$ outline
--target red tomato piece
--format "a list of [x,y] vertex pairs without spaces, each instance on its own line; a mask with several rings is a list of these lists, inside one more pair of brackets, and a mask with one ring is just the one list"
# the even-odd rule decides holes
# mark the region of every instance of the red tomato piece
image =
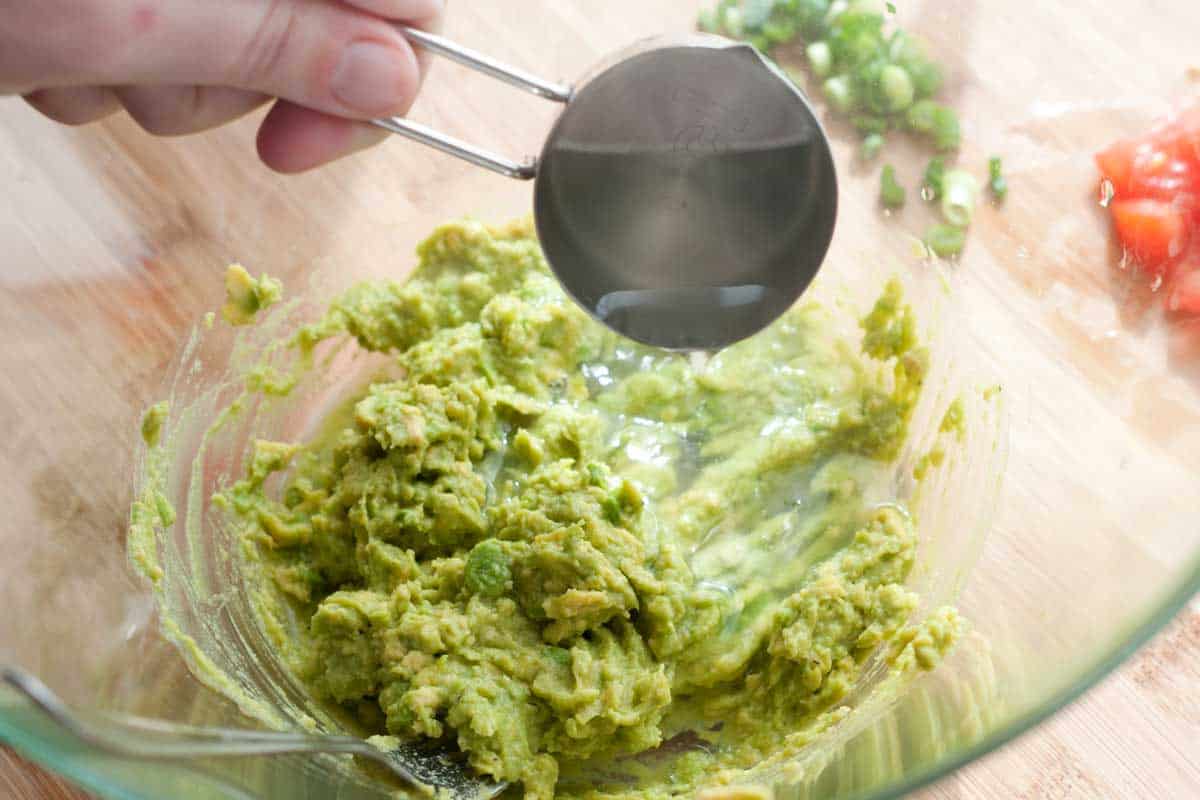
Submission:
[[1129,196],[1136,198],[1151,198],[1169,201],[1184,202],[1192,206],[1191,198],[1200,190],[1196,178],[1196,171],[1190,163],[1173,157],[1161,150],[1154,150],[1140,155],[1135,158],[1128,186]]
[[1117,198],[1128,196],[1131,187],[1135,154],[1138,143],[1131,140],[1121,140],[1095,155],[1095,159],[1101,174],[1113,184]]
[[1183,274],[1175,281],[1167,295],[1166,304],[1167,310],[1171,312],[1190,315],[1200,315],[1200,269],[1194,269]]
[[1117,199],[1150,197],[1173,201],[1181,192],[1200,196],[1200,104],[1175,115],[1141,138],[1121,140],[1096,155],[1096,162],[1102,174],[1113,182]]
[[1110,205],[1118,237],[1125,249],[1133,255],[1142,269],[1149,274],[1161,276],[1167,274],[1171,262],[1184,252],[1189,240],[1189,215],[1169,202],[1152,199],[1117,200]]
[[1109,207],[1120,243],[1146,275],[1168,284],[1164,302],[1170,312],[1200,316],[1200,237],[1192,234],[1200,229],[1200,107],[1199,103],[1173,115],[1140,138],[1122,140],[1096,154],[1096,162],[1102,174],[1114,184],[1114,197]]

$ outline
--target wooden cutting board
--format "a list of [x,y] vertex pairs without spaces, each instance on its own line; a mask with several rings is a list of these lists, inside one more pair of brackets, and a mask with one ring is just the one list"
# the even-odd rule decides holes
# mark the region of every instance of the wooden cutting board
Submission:
[[[319,252],[323,263],[357,263],[381,275],[392,270],[420,233],[442,220],[424,201],[446,180],[456,181],[478,215],[503,219],[524,203],[523,189],[399,142],[311,175],[285,180],[266,174],[252,158],[254,119],[205,135],[170,141],[152,141],[123,118],[68,132],[36,117],[17,100],[0,100],[0,161],[25,178],[0,198],[0,261],[7,282],[52,277],[50,283],[85,287],[30,294],[26,305],[0,307],[0,319],[12,324],[70,305],[70,343],[32,337],[24,343],[33,361],[6,353],[5,374],[17,384],[36,387],[37,403],[0,393],[2,430],[29,430],[30,446],[2,452],[5,474],[34,473],[33,502],[53,505],[68,523],[114,535],[123,521],[127,491],[121,454],[110,482],[90,493],[72,494],[70,477],[81,464],[103,463],[128,449],[126,437],[140,408],[153,399],[164,370],[191,322],[218,302],[220,264],[253,256],[255,268],[294,278],[310,266],[305,254]],[[1008,798],[1200,797],[1200,603],[1194,602],[1170,627],[1103,684],[1029,735],[916,795],[923,798]],[[480,0],[452,5],[449,35],[532,69],[553,64],[552,79],[582,74],[599,54],[652,30],[685,31],[695,16],[692,0],[647,0],[639,4],[550,0]],[[450,132],[515,156],[534,151],[554,109],[439,63],[416,113]],[[1115,99],[1161,85],[1164,98],[1179,94],[1186,69],[1174,59],[1123,62],[1102,58],[1105,41],[1130,34],[1130,20],[1108,13],[1118,7],[1105,0],[1057,0],[1065,31],[1093,22],[1108,29],[1094,36],[1103,69],[1064,63],[1055,84],[1077,80],[1083,97],[1097,95],[1089,80],[1105,81]],[[1136,15],[1138,50],[1154,56],[1160,47],[1186,52],[1200,29],[1200,4],[1191,4],[1192,24],[1180,27],[1182,2],[1172,5],[1171,23],[1154,13],[1164,0],[1147,0],[1119,7]],[[0,797],[16,800],[73,800],[84,795],[0,748]],[[954,101],[963,105],[1010,102],[1004,90],[952,60]],[[919,12],[942,14],[940,51],[953,53],[970,21],[967,6],[913,1]],[[1056,33],[1024,29],[1005,47],[1054,49]],[[54,366],[62,347],[95,367],[94,374]],[[65,422],[57,442],[41,423],[47,417]],[[30,500],[0,496],[0,506],[21,510]],[[66,466],[60,462],[64,440],[75,445]],[[854,141],[842,135],[837,147],[845,155]],[[1036,78],[1017,73],[1010,79],[1036,86]],[[114,338],[125,344],[119,359],[111,356]],[[1074,199],[1077,187],[1048,187]],[[96,569],[124,569],[118,557]],[[264,247],[282,241],[288,246],[268,254]]]

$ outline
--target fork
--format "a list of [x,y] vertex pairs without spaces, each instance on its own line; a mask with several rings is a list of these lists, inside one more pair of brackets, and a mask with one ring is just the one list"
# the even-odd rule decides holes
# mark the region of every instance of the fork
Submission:
[[449,795],[450,800],[491,800],[507,788],[507,783],[490,781],[473,776],[445,750],[415,742],[402,742],[394,749],[384,751],[359,738],[188,726],[167,721],[124,715],[84,714],[74,711],[37,677],[16,667],[0,665],[0,681],[12,687],[58,725],[86,744],[111,755],[138,760],[175,760],[197,758],[223,758],[291,754],[348,754],[368,759],[382,766],[414,787],[433,789],[437,795]]

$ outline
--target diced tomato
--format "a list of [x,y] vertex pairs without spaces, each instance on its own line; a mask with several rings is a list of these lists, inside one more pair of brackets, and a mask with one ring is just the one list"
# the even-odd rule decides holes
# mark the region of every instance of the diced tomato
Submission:
[[1097,154],[1096,161],[1102,175],[1112,182],[1116,199],[1143,198],[1177,201],[1183,196],[1200,197],[1200,162],[1176,157],[1156,143],[1123,141]]
[[1192,205],[1191,198],[1200,192],[1196,179],[1196,171],[1191,163],[1170,157],[1161,151],[1155,151],[1148,157],[1135,159],[1129,186],[1129,196],[1136,198],[1152,198],[1166,201],[1185,202],[1188,206]]
[[1166,304],[1167,310],[1171,312],[1190,315],[1200,315],[1200,268],[1195,268],[1181,275],[1175,280],[1167,295]]
[[1121,140],[1095,155],[1095,159],[1101,174],[1112,183],[1116,192],[1116,197],[1121,198],[1129,195],[1132,181],[1134,159],[1138,143],[1131,140]]
[[1115,200],[1110,207],[1118,237],[1124,248],[1132,254],[1146,274],[1162,276],[1167,273],[1172,261],[1183,253],[1188,244],[1191,221],[1187,212],[1166,201],[1153,199]]
[[1109,206],[1120,243],[1146,275],[1168,285],[1166,304],[1170,310],[1200,314],[1188,310],[1197,302],[1200,270],[1200,235],[1192,235],[1200,229],[1200,103],[1172,115],[1140,138],[1121,140],[1096,154],[1095,159],[1101,174],[1113,183],[1114,196]]

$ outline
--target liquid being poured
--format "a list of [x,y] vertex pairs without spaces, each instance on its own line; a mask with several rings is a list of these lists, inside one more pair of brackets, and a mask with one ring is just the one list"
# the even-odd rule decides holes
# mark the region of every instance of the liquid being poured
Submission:
[[705,351],[712,345],[711,338],[703,335],[688,336],[687,332],[696,328],[695,319],[703,318],[711,330],[742,329],[748,314],[752,320],[762,306],[772,307],[786,301],[777,292],[763,285],[742,285],[736,286],[665,289],[650,289],[618,291],[603,295],[594,310],[597,318],[634,339],[651,342],[674,337],[675,349]]

